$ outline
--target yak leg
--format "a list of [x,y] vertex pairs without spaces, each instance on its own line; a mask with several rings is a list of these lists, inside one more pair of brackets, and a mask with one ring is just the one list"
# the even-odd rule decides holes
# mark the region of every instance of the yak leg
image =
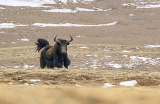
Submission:
[[70,64],[70,60],[69,60],[67,55],[63,55],[64,60],[64,64],[65,68],[69,68],[68,67]]
[[41,54],[40,59],[40,66],[43,70],[46,65],[45,59]]
[[54,60],[54,62],[53,62],[55,67],[60,68],[62,68],[62,63],[61,63],[58,61]]
[[47,68],[54,68],[54,65],[52,60],[47,60],[46,58]]
[[55,55],[54,58],[54,63],[53,61],[54,66],[58,68],[62,68],[62,65],[63,61]]
[[70,61],[71,60],[67,59],[65,61],[64,59],[64,64],[65,68],[68,68],[69,64],[70,66]]

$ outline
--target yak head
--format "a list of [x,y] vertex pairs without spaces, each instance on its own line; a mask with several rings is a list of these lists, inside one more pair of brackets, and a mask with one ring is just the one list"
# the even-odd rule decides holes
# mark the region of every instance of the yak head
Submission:
[[69,45],[72,40],[73,42],[73,38],[70,36],[71,39],[68,41],[69,40],[60,39],[56,39],[57,35],[56,35],[54,39],[55,42],[57,43],[61,53],[64,54],[68,53],[67,52],[67,45]]

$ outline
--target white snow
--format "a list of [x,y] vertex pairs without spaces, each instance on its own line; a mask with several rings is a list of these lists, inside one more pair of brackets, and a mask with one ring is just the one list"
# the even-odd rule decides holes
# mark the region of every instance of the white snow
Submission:
[[144,47],[149,48],[156,48],[160,47],[160,45],[147,45]]
[[24,25],[20,24],[16,25],[12,23],[0,23],[0,28],[13,28],[19,26],[27,26],[29,25]]
[[157,58],[153,58],[145,56],[146,57],[141,57],[137,55],[138,56],[127,56],[125,57],[123,54],[123,58],[129,58],[130,59],[126,62],[128,63],[123,64],[124,67],[131,69],[137,67],[135,66],[140,66],[144,65],[142,64],[147,65],[146,68],[150,68],[147,66],[152,65],[159,65],[160,64],[160,60]]
[[33,85],[35,84],[24,83],[24,85]]
[[24,83],[24,85],[30,85],[28,83]]
[[90,47],[83,46],[82,47],[78,47],[81,48],[88,49]]
[[20,66],[15,66],[12,68],[20,68]]
[[81,11],[96,11],[92,9],[81,8],[77,7],[76,10]]
[[145,2],[146,1],[140,0],[134,0],[133,2],[127,3],[122,4],[122,6],[131,7],[136,7],[138,9],[143,9],[150,8],[148,9],[153,8],[159,8],[160,6],[160,1],[156,0],[153,2],[149,0]]
[[83,87],[81,85],[75,84],[76,87]]
[[73,3],[78,3],[77,0],[73,0]]
[[63,23],[55,24],[51,24],[41,23],[37,23],[31,24],[35,26],[46,27],[50,26],[51,27],[95,27],[106,26],[110,26],[115,25],[119,22],[115,21],[110,23],[105,24],[91,25],[75,24],[69,23],[61,24]]
[[96,1],[94,0],[82,0],[85,1],[89,1],[87,2]]
[[134,14],[129,14],[129,16],[134,16]]
[[8,68],[4,66],[0,66],[0,69],[5,69]]
[[36,7],[43,7],[43,4],[55,4],[54,0],[1,0],[0,3],[0,5],[13,6],[23,6]]
[[0,26],[0,28],[14,28],[16,26],[12,23],[1,23]]
[[132,52],[130,51],[124,50],[121,52]]
[[66,9],[53,9],[49,10],[41,10],[45,12],[50,12],[63,13],[76,13],[77,11],[76,10]]
[[0,7],[0,9],[4,9],[6,8]]
[[42,6],[45,4],[60,4],[67,5],[67,3],[71,3],[75,4],[79,2],[86,4],[88,3],[86,2],[90,3],[88,2],[92,2],[95,0],[0,0],[0,5],[13,6],[22,6],[37,7],[49,7],[47,6]]
[[97,62],[98,64],[98,60],[96,59],[97,60],[92,60],[92,65],[90,66],[94,69],[97,69],[98,67]]
[[85,36],[77,35],[79,36],[75,36],[79,38],[82,37],[87,37]]
[[14,83],[12,82],[7,83],[11,85]]
[[121,68],[123,66],[121,64],[113,63],[114,62],[110,62],[105,64],[115,68]]
[[31,82],[36,82],[40,81],[40,79],[30,79]]
[[1,34],[5,34],[5,32],[3,30],[1,33],[0,31]]
[[157,5],[147,5],[141,6],[137,6],[137,8],[142,8],[140,9],[144,8],[142,9],[149,8],[159,8],[160,6],[160,4],[155,4]]
[[110,9],[104,10],[99,8],[93,7],[95,9],[89,9],[77,7],[76,10],[79,11],[91,12],[92,11],[108,11],[112,9]]
[[118,83],[123,86],[133,86],[137,85],[137,81],[136,80],[132,80],[130,81],[126,81]]
[[15,42],[10,42],[13,44],[18,44]]
[[35,67],[35,65],[24,65],[23,68],[26,69]]
[[0,42],[2,44],[6,44],[6,42]]
[[18,39],[16,40],[26,41],[30,41],[30,40],[26,38],[21,38],[23,39]]
[[109,83],[104,83],[103,89],[104,88],[111,87],[116,86]]

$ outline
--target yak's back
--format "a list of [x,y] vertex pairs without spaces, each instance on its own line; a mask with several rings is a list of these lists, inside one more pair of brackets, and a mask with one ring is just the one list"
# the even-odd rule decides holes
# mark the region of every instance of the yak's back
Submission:
[[46,54],[46,58],[52,60],[53,60],[53,56],[56,52],[58,48],[58,44],[57,43],[53,46],[49,45],[45,48],[47,48]]

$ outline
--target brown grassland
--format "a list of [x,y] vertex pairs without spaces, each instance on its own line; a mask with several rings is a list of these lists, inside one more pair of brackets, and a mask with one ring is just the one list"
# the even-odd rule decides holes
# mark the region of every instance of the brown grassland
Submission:
[[[7,69],[0,69],[0,89],[1,93],[0,96],[0,100],[1,104],[44,104],[42,103],[51,104],[106,104],[140,104],[144,103],[149,104],[159,104],[160,100],[159,101],[160,90],[159,86],[160,82],[160,73],[158,69],[159,65],[151,66],[153,65],[148,65],[149,69],[145,70],[139,70],[142,68],[148,66],[144,64],[136,66],[136,68],[130,69],[123,67],[119,69],[114,68],[110,66],[106,67],[106,69],[102,69],[99,67],[95,69],[91,67],[93,63],[90,63],[85,66],[90,69],[80,69],[85,60],[90,60],[91,62],[96,59],[100,60],[101,56],[110,56],[114,58],[112,59],[102,60],[105,61],[113,61],[117,62],[121,60],[123,55],[133,55],[146,56],[154,58],[160,54],[156,49],[152,48],[148,48],[138,47],[138,51],[134,46],[109,45],[105,45],[101,44],[97,45],[89,45],[85,44],[81,45],[76,44],[69,46],[69,56],[72,61],[72,63],[69,69],[39,69],[39,53],[35,51],[35,47],[31,46],[24,47],[2,48],[0,50],[1,60],[0,58],[1,65],[7,68]],[[124,87],[119,85],[120,81],[136,80],[138,84],[132,87]],[[109,83],[117,86],[108,88],[103,88],[104,83]],[[118,49],[117,51],[113,50],[114,51],[104,52],[103,50],[104,47],[108,47],[110,50],[114,49]],[[35,65],[35,67],[30,67],[23,70],[24,63],[27,65]],[[8,66],[16,66],[17,64],[21,67],[18,69],[11,67],[8,69]],[[34,82],[30,79],[38,79],[41,81]],[[132,50],[132,52],[122,52],[122,50]],[[78,48],[83,46],[89,47],[88,49]],[[85,55],[92,55],[89,58]],[[117,55],[118,59],[113,57]],[[94,55],[100,56],[96,58]],[[98,61],[102,64],[104,62]],[[142,50],[144,52],[138,52]],[[98,49],[100,51],[95,51]],[[99,49],[100,47],[103,49]],[[85,56],[87,57],[81,57]]]

